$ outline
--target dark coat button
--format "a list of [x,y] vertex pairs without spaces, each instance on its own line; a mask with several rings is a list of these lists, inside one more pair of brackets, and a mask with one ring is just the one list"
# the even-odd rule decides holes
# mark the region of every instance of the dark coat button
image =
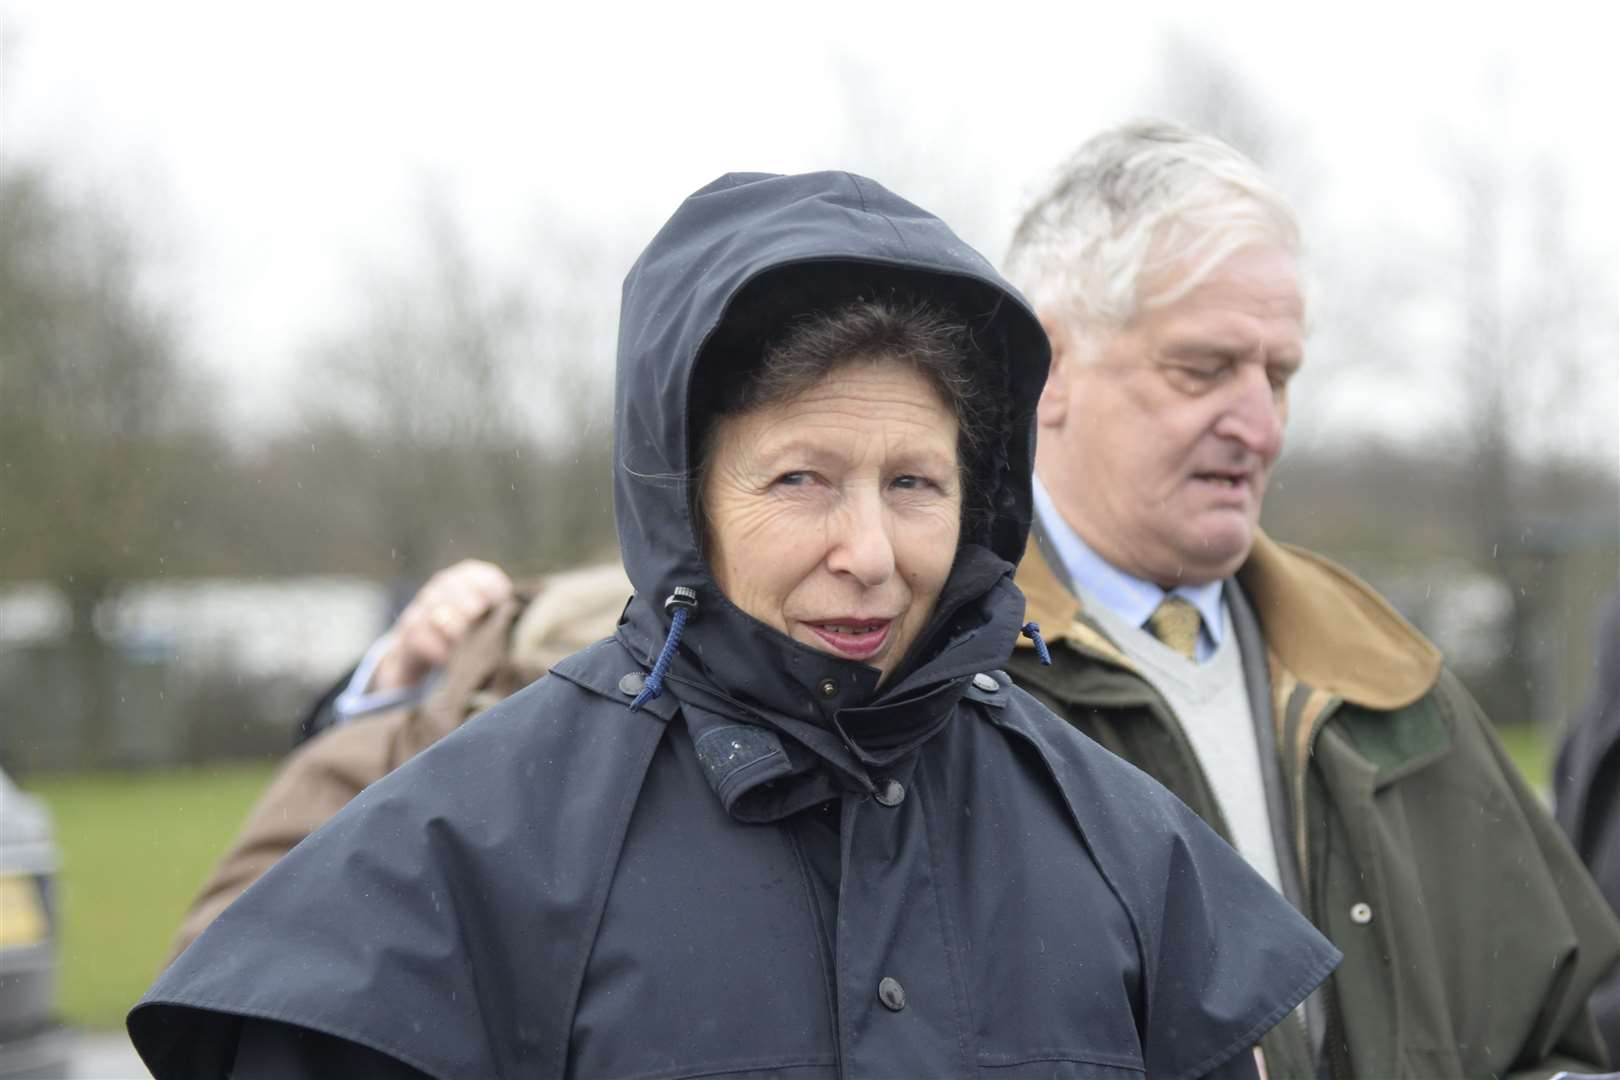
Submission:
[[897,1012],[903,1009],[906,1003],[905,991],[899,981],[891,977],[885,977],[880,980],[878,991],[878,995],[882,1004],[891,1010]]
[[634,697],[641,692],[645,684],[645,676],[639,672],[631,672],[622,676],[618,683],[618,690],[627,696]]
[[885,779],[878,782],[873,796],[883,805],[889,807],[897,806],[904,800],[906,792],[904,786],[899,781],[892,779]]
[[819,692],[825,698],[831,698],[837,694],[839,687],[837,682],[831,678],[824,678],[819,685]]

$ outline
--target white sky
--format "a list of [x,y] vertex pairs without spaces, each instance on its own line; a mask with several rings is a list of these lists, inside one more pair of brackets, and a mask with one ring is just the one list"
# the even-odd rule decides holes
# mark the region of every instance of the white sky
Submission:
[[[1379,244],[1378,217],[1443,217],[1451,209],[1408,179],[1429,166],[1442,131],[1480,132],[1517,151],[1550,150],[1569,166],[1582,233],[1612,270],[1620,238],[1617,56],[1613,28],[1592,22],[1601,5],[1351,4],[1157,4],[1158,18],[1092,3],[911,4],[721,5],[294,3],[0,1],[0,156],[47,159],[71,185],[125,206],[158,257],[158,280],[186,317],[198,357],[227,374],[238,416],[257,426],[278,422],[290,365],[313,340],[340,324],[365,271],[407,258],[424,191],[433,187],[459,210],[481,255],[518,268],[543,260],[546,232],[563,227],[600,238],[611,281],[683,195],[725,170],[839,166],[872,173],[946,217],[997,259],[1025,189],[1093,130],[1140,112],[1167,28],[1211,44],[1240,65],[1284,118],[1300,121],[1324,176],[1313,211],[1334,221],[1333,245]],[[1487,120],[1484,72],[1496,60],[1512,71],[1505,115]]]

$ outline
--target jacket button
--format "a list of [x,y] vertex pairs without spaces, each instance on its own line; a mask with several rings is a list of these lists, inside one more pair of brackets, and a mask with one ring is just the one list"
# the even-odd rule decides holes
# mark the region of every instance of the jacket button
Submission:
[[896,807],[904,800],[906,792],[902,783],[891,778],[879,781],[874,792],[874,796],[878,802],[887,807]]
[[978,673],[973,676],[972,682],[975,688],[983,692],[992,693],[1000,689],[999,684],[994,677],[986,673]]
[[891,977],[885,977],[880,980],[878,991],[878,995],[883,1005],[891,1010],[897,1012],[903,1009],[906,1003],[905,991],[899,981]]
[[1367,925],[1372,921],[1373,913],[1370,905],[1364,902],[1357,902],[1350,908],[1350,917],[1353,923],[1360,925]]
[[818,690],[823,698],[830,698],[834,696],[838,693],[838,684],[833,678],[825,678],[819,684]]
[[627,696],[634,697],[641,692],[645,684],[645,676],[639,672],[631,672],[622,676],[618,683],[618,690]]

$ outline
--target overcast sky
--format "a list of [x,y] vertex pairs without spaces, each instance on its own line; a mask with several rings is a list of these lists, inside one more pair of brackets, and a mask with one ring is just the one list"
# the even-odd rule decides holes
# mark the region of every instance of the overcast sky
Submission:
[[[1620,149],[1613,102],[1620,100],[1613,29],[1589,22],[1596,5],[1402,5],[1156,4],[1157,19],[1104,4],[899,4],[737,5],[373,4],[72,3],[68,0],[0,0],[0,155],[48,160],[68,184],[126,208],[156,256],[157,282],[186,317],[197,357],[227,374],[239,415],[271,425],[286,400],[275,390],[310,343],[339,325],[365,274],[408,257],[425,192],[432,191],[462,217],[481,256],[515,269],[541,261],[549,234],[598,236],[611,281],[683,195],[725,170],[848,167],[872,173],[945,215],[996,260],[1027,189],[1090,132],[1143,111],[1170,30],[1224,54],[1305,138],[1319,170],[1311,213],[1335,221],[1332,245],[1380,244],[1379,218],[1445,218],[1444,192],[1413,185],[1445,133],[1479,134],[1517,154],[1552,153],[1568,165],[1582,237],[1612,269],[1619,244]],[[1491,66],[1508,73],[1502,110],[1485,108]]]

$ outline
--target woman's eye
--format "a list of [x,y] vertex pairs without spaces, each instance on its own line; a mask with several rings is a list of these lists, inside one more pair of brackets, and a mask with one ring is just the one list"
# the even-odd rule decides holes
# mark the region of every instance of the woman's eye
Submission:
[[812,478],[810,472],[800,471],[791,471],[781,475],[773,482],[777,485],[786,486],[803,486],[809,483]]
[[937,486],[926,477],[910,474],[897,477],[892,481],[892,485],[901,490],[921,490]]

